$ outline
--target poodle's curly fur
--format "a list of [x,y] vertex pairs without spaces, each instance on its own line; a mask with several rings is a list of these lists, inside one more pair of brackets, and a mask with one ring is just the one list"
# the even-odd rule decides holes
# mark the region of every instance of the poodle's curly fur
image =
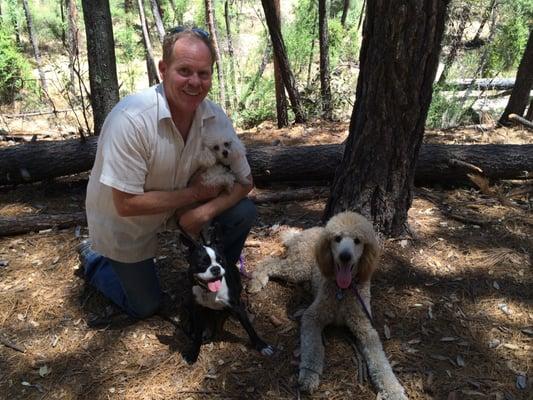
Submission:
[[237,175],[235,166],[246,156],[246,150],[244,144],[235,136],[229,136],[228,134],[218,133],[216,135],[204,136],[202,139],[202,149],[198,157],[197,161],[199,165],[204,171],[202,174],[202,180],[205,185],[210,186],[221,186],[230,191],[235,181],[245,184],[251,183],[248,177]]
[[[357,297],[356,290],[360,295],[366,308],[370,313],[370,281],[380,255],[380,246],[371,223],[366,218],[354,212],[343,212],[332,217],[324,227],[316,227],[299,232],[293,230],[282,233],[282,240],[286,248],[285,258],[270,257],[257,266],[248,287],[249,292],[256,292],[266,285],[270,277],[294,282],[311,281],[314,301],[303,314],[301,324],[301,357],[299,369],[299,383],[303,391],[311,392],[318,387],[324,363],[324,347],[322,341],[322,332],[325,326],[332,324],[347,326],[359,341],[362,353],[367,363],[370,376],[382,399],[395,400],[407,400],[404,389],[395,376],[385,354],[378,334]],[[339,284],[345,288],[340,289]]]

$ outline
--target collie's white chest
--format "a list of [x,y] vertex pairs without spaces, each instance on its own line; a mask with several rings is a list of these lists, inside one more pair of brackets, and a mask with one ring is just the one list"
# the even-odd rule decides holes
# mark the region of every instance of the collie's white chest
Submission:
[[217,292],[212,292],[198,285],[193,286],[192,290],[196,302],[201,305],[208,308],[215,310],[220,310],[226,307],[230,306],[229,290],[226,282],[225,278],[222,278],[221,287]]

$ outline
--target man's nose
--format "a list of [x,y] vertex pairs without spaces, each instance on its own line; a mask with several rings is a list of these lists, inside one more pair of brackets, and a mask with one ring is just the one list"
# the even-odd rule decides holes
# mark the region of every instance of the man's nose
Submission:
[[189,79],[188,83],[191,85],[198,86],[201,84],[201,80],[198,74],[197,73],[193,73],[189,78]]

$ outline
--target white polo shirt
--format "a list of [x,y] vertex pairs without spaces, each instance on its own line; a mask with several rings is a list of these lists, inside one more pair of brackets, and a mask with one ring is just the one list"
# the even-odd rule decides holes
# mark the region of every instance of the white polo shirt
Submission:
[[[196,162],[197,154],[201,151],[202,136],[215,134],[223,130],[236,135],[232,123],[220,107],[208,100],[204,100],[197,109],[185,144],[172,119],[162,84],[152,87],[140,93],[126,97],[117,104],[106,118],[99,137],[95,162],[88,182],[86,201],[87,220],[93,249],[99,253],[114,260],[127,263],[141,261],[155,256],[157,248],[157,232],[163,229],[175,210],[153,215],[122,217],[117,214],[112,197],[112,188],[131,194],[142,194],[152,190],[169,191],[184,188],[197,168]],[[248,175],[251,171],[247,161],[243,160],[242,170]]]

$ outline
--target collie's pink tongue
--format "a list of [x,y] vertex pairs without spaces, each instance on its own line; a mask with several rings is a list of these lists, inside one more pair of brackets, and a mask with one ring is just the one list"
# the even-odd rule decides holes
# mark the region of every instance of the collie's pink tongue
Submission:
[[212,292],[216,292],[220,289],[221,285],[221,280],[215,280],[217,281],[208,282],[208,289]]
[[347,288],[351,285],[352,277],[351,271],[351,267],[352,266],[348,265],[346,266],[336,267],[336,282],[338,287],[342,289],[346,289]]

